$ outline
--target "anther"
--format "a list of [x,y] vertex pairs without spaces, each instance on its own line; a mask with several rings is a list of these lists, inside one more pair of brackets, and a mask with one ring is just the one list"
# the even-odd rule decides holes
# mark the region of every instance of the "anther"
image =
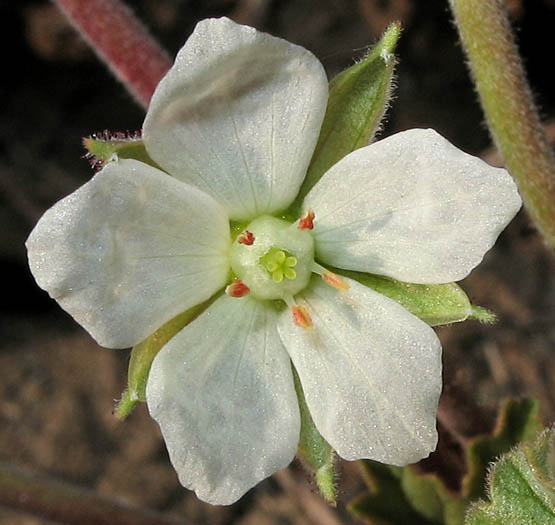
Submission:
[[349,284],[340,276],[330,271],[318,264],[319,263],[314,262],[312,266],[312,271],[317,274],[320,275],[325,283],[341,291],[345,291],[350,288]]
[[255,240],[253,233],[247,230],[246,230],[240,234],[237,239],[237,242],[241,244],[247,245],[249,246],[253,244]]
[[243,281],[239,280],[235,280],[225,288],[225,293],[230,296],[235,298],[239,298],[244,296],[250,293],[250,289]]
[[299,220],[298,225],[298,229],[301,230],[305,230],[307,229],[312,230],[314,227],[314,223],[313,225],[315,215],[313,210],[309,208],[309,210],[302,214]]
[[300,305],[293,305],[290,307],[293,315],[293,319],[296,325],[301,327],[305,329],[309,329],[313,327],[312,319],[308,311],[304,306]]
[[349,289],[349,285],[343,278],[336,274],[328,270],[327,270],[322,274],[322,278],[325,283],[341,291],[345,291]]

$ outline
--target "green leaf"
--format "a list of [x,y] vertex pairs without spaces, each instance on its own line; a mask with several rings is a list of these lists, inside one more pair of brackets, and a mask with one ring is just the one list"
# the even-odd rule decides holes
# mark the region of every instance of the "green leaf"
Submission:
[[338,269],[332,269],[337,273],[353,279],[398,302],[409,311],[431,326],[435,326],[473,319],[489,322],[496,317],[486,310],[472,306],[465,292],[455,283],[432,285],[426,285],[406,283],[382,276]]
[[524,444],[508,453],[495,463],[488,476],[489,486],[488,495],[491,502],[481,502],[470,509],[465,523],[468,525],[555,524],[555,428],[543,432],[534,443]]
[[[394,467],[367,460],[359,462],[363,469],[363,475],[370,491],[358,497],[350,503],[348,509],[354,514],[368,523],[378,525],[431,524],[462,525],[471,499],[476,498],[485,485],[488,464],[501,454],[519,442],[533,439],[541,427],[538,417],[539,407],[536,401],[528,399],[518,401],[506,401],[500,409],[496,427],[492,435],[475,439],[465,451],[471,472],[467,476],[459,493],[452,493],[435,473],[421,473],[416,466]],[[526,453],[530,463],[535,465],[535,473],[538,478],[552,480],[555,474],[555,454],[552,443],[545,440],[533,449],[527,449]],[[473,525],[491,524],[508,525],[524,523],[545,523],[541,521],[513,521],[505,519],[505,521],[475,521]],[[485,520],[486,513],[481,509],[476,509],[476,515]]]
[[416,510],[419,514],[435,523],[443,523],[447,525],[463,525],[467,502],[457,495],[449,491],[441,480],[434,474],[427,473],[423,474],[418,473],[414,467],[408,466],[402,469],[401,487],[412,508]]
[[135,159],[160,169],[158,165],[152,160],[146,151],[144,144],[140,137],[140,133],[130,134],[102,132],[83,139],[83,144],[87,152],[87,157],[91,162],[94,167],[99,168],[116,157],[123,158]]
[[418,472],[414,466],[398,467],[387,466],[373,461],[365,460],[360,462],[363,469],[363,475],[370,490],[370,494],[365,494],[355,499],[348,507],[351,512],[368,523],[375,524],[380,524],[402,525],[408,523],[413,524],[429,524],[462,525],[467,505],[458,495],[450,492],[436,475],[428,473],[424,474]]
[[363,460],[359,462],[362,468],[364,478],[371,492],[364,494],[350,502],[347,508],[351,513],[365,522],[372,525],[431,525],[435,523],[419,514],[414,510],[406,496],[402,487],[402,474],[403,468],[389,466],[369,460]]
[[298,453],[299,457],[303,463],[313,474],[317,485],[322,495],[328,503],[335,505],[337,497],[335,478],[335,464],[336,458],[335,453],[331,447],[318,431],[315,426],[309,411],[298,375],[293,366],[293,371],[295,386],[299,403],[301,419],[301,424],[300,439]]
[[468,446],[466,452],[468,467],[468,472],[462,483],[462,490],[465,497],[471,500],[484,497],[486,492],[486,477],[488,465],[502,454],[507,452],[520,442],[533,440],[542,427],[539,417],[539,403],[532,399],[523,399],[521,400],[507,400],[500,409],[496,426],[492,435],[478,437],[471,441]]
[[146,401],[145,391],[149,373],[154,358],[160,350],[169,340],[203,312],[215,299],[217,295],[202,303],[189,309],[170,320],[160,328],[132,349],[128,370],[128,385],[116,407],[116,416],[123,420],[132,412],[138,402]]
[[307,174],[296,202],[299,207],[302,199],[328,169],[346,155],[356,149],[366,145],[371,141],[378,128],[387,108],[391,94],[394,68],[396,61],[393,53],[401,31],[400,24],[394,22],[386,31],[378,43],[363,60],[337,75],[330,83],[330,90],[327,108],[320,135]]

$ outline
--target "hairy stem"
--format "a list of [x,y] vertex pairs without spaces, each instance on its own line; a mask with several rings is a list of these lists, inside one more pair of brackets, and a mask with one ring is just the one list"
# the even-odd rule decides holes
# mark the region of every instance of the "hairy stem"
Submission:
[[172,65],[170,58],[132,13],[130,9],[118,0],[53,0],[60,8],[101,59],[143,107],[147,107],[155,88],[162,77]]
[[516,181],[529,213],[549,245],[555,248],[555,158],[542,127],[516,46],[502,0],[449,0],[469,64],[492,135],[501,153],[506,166]]
[[48,477],[27,473],[0,462],[0,504],[44,519],[67,524],[78,524],[93,523],[97,525],[176,525],[182,521],[101,497],[93,492]]

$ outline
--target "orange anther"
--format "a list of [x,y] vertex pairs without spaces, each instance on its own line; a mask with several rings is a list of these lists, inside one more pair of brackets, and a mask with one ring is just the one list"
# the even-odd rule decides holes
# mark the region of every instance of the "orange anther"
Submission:
[[245,283],[240,280],[235,280],[230,284],[226,287],[225,292],[228,295],[235,298],[239,298],[244,296],[250,293],[250,289]]
[[348,290],[350,286],[343,278],[336,274],[326,269],[322,274],[322,278],[325,283],[339,290],[344,291]]
[[247,245],[249,246],[253,244],[255,240],[253,233],[247,230],[246,230],[240,234],[237,239],[237,242],[241,244]]
[[314,211],[310,209],[306,212],[302,214],[299,220],[298,227],[299,230],[304,230],[308,229],[312,230],[314,226],[313,222],[315,216]]
[[294,305],[291,308],[293,314],[293,318],[296,325],[306,329],[312,328],[313,325],[311,317],[307,309],[304,306]]

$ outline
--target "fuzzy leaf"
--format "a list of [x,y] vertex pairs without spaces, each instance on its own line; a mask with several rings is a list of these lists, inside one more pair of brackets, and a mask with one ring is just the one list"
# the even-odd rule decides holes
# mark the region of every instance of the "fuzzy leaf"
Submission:
[[470,525],[542,524],[555,524],[555,428],[543,432],[535,442],[521,445],[501,458],[493,467],[488,475],[489,487],[488,493],[490,502],[481,502],[470,509],[465,524]]
[[157,168],[160,168],[150,157],[147,152],[138,132],[134,134],[113,133],[103,132],[83,139],[83,144],[87,152],[87,156],[94,168],[101,168],[115,157],[134,159],[145,163]]
[[542,427],[539,418],[539,403],[532,399],[524,399],[520,400],[507,400],[500,409],[495,429],[491,436],[482,436],[475,439],[469,444],[466,451],[468,466],[468,472],[462,483],[463,495],[470,500],[484,497],[486,490],[485,482],[488,465],[502,454],[507,452],[520,442],[533,440]]
[[394,68],[396,61],[393,54],[401,31],[400,25],[394,22],[386,31],[378,43],[363,60],[340,73],[331,82],[327,109],[317,144],[305,179],[296,202],[298,206],[306,194],[329,168],[346,155],[356,149],[366,145],[373,139],[387,108],[391,94]]
[[187,310],[169,321],[147,338],[132,349],[128,370],[128,385],[116,407],[116,416],[123,420],[132,412],[138,402],[146,401],[145,391],[148,378],[153,359],[164,345],[175,335],[199,315],[213,302],[213,298]]
[[398,302],[409,311],[431,326],[435,326],[453,323],[470,319],[475,319],[485,322],[493,322],[496,316],[486,310],[472,305],[464,291],[455,283],[432,285],[411,284],[402,282],[389,278],[370,274],[334,269],[336,272],[351,278]]
[[322,495],[328,503],[335,505],[337,497],[335,478],[335,464],[336,458],[335,453],[331,447],[318,431],[315,426],[311,416],[307,405],[299,378],[295,369],[293,368],[294,381],[300,408],[301,422],[301,427],[298,454],[303,463],[313,474],[317,485]]

